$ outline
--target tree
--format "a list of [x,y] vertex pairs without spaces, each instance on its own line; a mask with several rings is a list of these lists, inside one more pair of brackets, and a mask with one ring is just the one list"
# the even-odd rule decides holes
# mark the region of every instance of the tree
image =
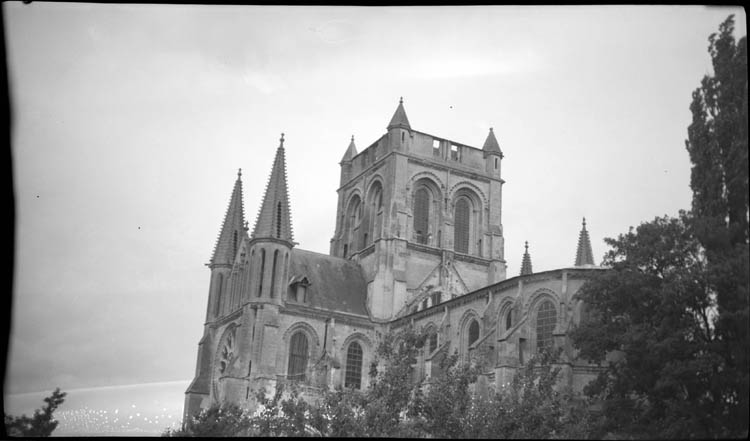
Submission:
[[49,397],[43,398],[46,404],[43,408],[35,410],[33,417],[27,417],[25,414],[19,417],[5,414],[4,419],[6,429],[8,436],[21,437],[49,437],[58,425],[58,421],[54,420],[53,415],[54,411],[64,402],[65,392],[61,392],[59,388],[56,388]]
[[707,437],[721,431],[722,397],[714,381],[723,364],[714,350],[715,335],[711,317],[715,306],[705,275],[705,261],[699,242],[689,233],[687,213],[682,212],[680,218],[658,218],[614,239],[604,239],[612,248],[605,256],[603,265],[612,267],[610,271],[596,275],[583,286],[577,296],[586,306],[586,318],[571,334],[574,346],[580,350],[579,356],[599,364],[608,358],[607,370],[585,388],[587,394],[601,397],[604,404],[605,430],[637,436],[692,437]]
[[722,384],[717,385],[728,394],[737,393],[737,405],[727,410],[735,421],[746,421],[748,413],[748,390],[750,386],[750,314],[750,257],[748,253],[749,188],[748,183],[748,123],[747,52],[745,35],[735,42],[734,34],[734,17],[730,16],[719,26],[719,32],[710,35],[708,50],[712,58],[713,75],[706,75],[694,93],[690,108],[693,118],[688,130],[686,145],[693,166],[691,171],[692,207],[693,218],[691,227],[697,239],[705,249],[707,264],[706,276],[710,287],[717,297],[716,350],[723,357]]
[[197,415],[184,423],[182,429],[166,429],[162,436],[169,437],[198,437],[221,436],[235,436],[249,429],[250,425],[245,415],[244,410],[233,404],[215,404],[203,410]]
[[606,370],[585,391],[602,399],[604,415],[602,427],[606,430],[631,436],[684,437],[748,437],[748,356],[750,349],[748,318],[750,261],[748,255],[748,161],[746,36],[735,42],[733,17],[729,16],[720,26],[719,33],[709,36],[709,51],[713,64],[713,75],[706,75],[694,93],[690,108],[693,115],[686,145],[693,166],[691,171],[692,209],[690,213],[680,212],[679,218],[658,218],[614,239],[605,240],[612,248],[602,262],[612,270],[592,277],[578,294],[589,314],[571,336],[582,357],[598,363],[608,361]]

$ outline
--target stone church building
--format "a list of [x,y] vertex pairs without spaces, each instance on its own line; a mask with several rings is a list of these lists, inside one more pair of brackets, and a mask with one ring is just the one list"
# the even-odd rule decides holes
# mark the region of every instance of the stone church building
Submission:
[[294,241],[286,173],[283,133],[253,230],[249,230],[243,207],[241,173],[237,178],[209,266],[211,275],[203,337],[199,341],[195,377],[185,393],[185,416],[193,414],[217,401],[253,406],[254,391],[264,386],[268,391],[280,383],[294,382],[309,392],[328,387],[368,388],[369,368],[378,341],[386,332],[410,324],[430,334],[417,363],[416,374],[429,377],[436,373],[441,358],[456,351],[466,361],[480,352],[490,357],[484,368],[490,388],[509,382],[516,369],[542,348],[562,346],[562,382],[579,390],[597,374],[596,367],[578,359],[565,334],[580,319],[581,305],[572,298],[592,272],[603,270],[595,265],[584,218],[574,266],[534,274],[526,244],[520,275],[507,278],[502,221],[502,151],[491,128],[481,149],[415,130],[410,125],[401,100],[384,135],[359,153],[352,139],[341,160],[335,232],[328,255],[304,250]]

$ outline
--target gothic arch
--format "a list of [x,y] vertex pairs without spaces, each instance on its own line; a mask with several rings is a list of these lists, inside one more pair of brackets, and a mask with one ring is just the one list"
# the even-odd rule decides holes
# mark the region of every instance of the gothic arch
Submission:
[[459,336],[459,352],[464,360],[468,360],[469,351],[468,350],[470,346],[469,341],[469,329],[473,321],[476,321],[479,327],[478,335],[476,341],[480,339],[482,334],[482,323],[480,315],[473,309],[466,310],[460,319],[458,328]]
[[354,332],[348,336],[344,341],[341,347],[345,348],[353,341],[357,340],[364,345],[363,349],[372,347],[371,340],[364,334],[360,332]]
[[234,362],[238,359],[239,353],[237,342],[237,328],[239,328],[239,324],[235,322],[230,322],[224,329],[217,343],[212,361],[211,376],[212,376],[211,383],[213,386],[213,397],[215,401],[221,401],[219,386],[219,379],[227,374],[233,366]]
[[380,232],[382,227],[384,186],[381,178],[378,174],[370,181],[364,202],[363,218],[361,222],[363,226],[361,230],[363,248],[367,247],[380,237]]
[[475,184],[469,181],[460,181],[451,187],[448,193],[448,197],[452,204],[454,203],[457,196],[461,193],[467,192],[473,194],[477,201],[481,206],[482,208],[488,206],[488,199],[483,191]]
[[424,352],[425,356],[431,355],[433,351],[439,347],[440,342],[439,331],[438,327],[434,322],[430,321],[421,328],[426,336],[426,340],[424,346],[425,350]]
[[448,208],[453,224],[453,242],[455,251],[463,254],[482,255],[482,241],[484,229],[482,226],[484,223],[484,211],[485,205],[482,197],[478,195],[476,185],[469,186],[470,183],[462,183],[460,187],[453,187],[450,198],[450,205]]
[[559,314],[559,298],[558,294],[554,291],[548,288],[539,288],[529,295],[524,303],[524,312],[530,313],[537,304],[545,297],[550,298],[555,306]]
[[355,189],[350,195],[344,208],[343,240],[345,252],[344,251],[345,258],[361,249],[361,235],[360,226],[362,222],[364,203],[359,190]]
[[309,323],[305,322],[296,322],[287,329],[283,336],[283,341],[287,346],[292,336],[296,331],[301,330],[308,334],[312,348],[317,348],[320,346],[320,342],[317,333],[313,327]]
[[442,180],[434,173],[430,171],[420,171],[411,176],[409,183],[409,187],[413,190],[415,184],[420,180],[427,179],[433,182],[437,189],[442,191],[446,187]]
[[444,210],[443,199],[443,192],[436,182],[430,177],[425,176],[417,180],[411,188],[409,194],[409,203],[411,215],[410,230],[411,232],[410,237],[418,243],[433,246],[437,246],[441,235],[442,221],[442,215]]
[[360,332],[355,332],[348,336],[342,344],[340,352],[341,356],[340,358],[343,362],[341,384],[346,387],[354,385],[357,389],[365,389],[368,385],[368,381],[366,373],[367,362],[371,359],[372,348],[369,338]]
[[559,298],[555,292],[546,288],[539,288],[528,298],[526,311],[528,315],[528,329],[531,342],[531,350],[534,355],[538,352],[538,337],[537,333],[538,329],[537,316],[539,308],[546,302],[550,303],[554,311],[554,315],[555,319],[552,334],[559,328],[561,316],[561,309],[559,303]]
[[282,366],[284,370],[285,375],[289,375],[289,367],[291,346],[294,335],[300,332],[307,338],[307,349],[305,371],[305,379],[309,379],[308,373],[310,371],[315,354],[319,352],[319,340],[316,331],[312,326],[305,322],[297,322],[287,329],[283,336],[283,362]]
[[501,335],[509,329],[507,325],[507,317],[510,312],[511,316],[511,327],[517,323],[518,318],[513,315],[512,312],[514,300],[511,296],[507,295],[502,297],[499,303],[500,307],[498,308],[496,324],[497,324],[497,336]]

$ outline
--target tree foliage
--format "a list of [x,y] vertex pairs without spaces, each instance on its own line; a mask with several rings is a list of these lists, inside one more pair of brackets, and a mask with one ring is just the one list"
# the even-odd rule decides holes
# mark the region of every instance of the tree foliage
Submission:
[[56,388],[49,397],[44,398],[45,406],[40,409],[36,409],[32,417],[27,417],[25,414],[19,417],[5,414],[4,419],[6,431],[9,436],[18,437],[49,437],[58,425],[58,421],[54,420],[53,414],[58,407],[64,402],[65,392],[61,392],[59,388]]
[[285,394],[281,386],[270,400],[263,391],[257,395],[259,406],[252,415],[231,405],[207,409],[188,424],[186,430],[164,432],[168,436],[282,436],[468,438],[586,438],[590,431],[592,414],[584,402],[577,402],[569,389],[557,390],[555,386],[559,369],[552,366],[556,358],[548,355],[532,359],[500,394],[480,387],[482,372],[475,365],[461,364],[456,354],[444,358],[441,367],[443,374],[427,380],[415,376],[413,368],[426,337],[423,333],[408,328],[385,336],[376,349],[377,363],[371,370],[371,387],[364,391],[345,389],[322,392],[321,396],[309,403],[301,398],[294,388]]
[[582,357],[595,362],[608,361],[607,369],[586,391],[603,401],[603,430],[635,436],[676,438],[748,437],[749,356],[750,351],[748,309],[750,303],[748,241],[748,148],[746,36],[735,42],[733,17],[729,16],[719,27],[719,32],[710,36],[708,49],[713,63],[713,74],[705,76],[694,93],[690,108],[693,116],[686,145],[692,163],[691,186],[693,191],[692,212],[680,212],[679,218],[658,218],[614,239],[605,239],[611,248],[603,262],[611,271],[597,275],[584,286],[578,296],[586,304],[587,317],[571,335]]
[[716,323],[717,349],[724,359],[720,388],[728,395],[736,394],[737,398],[726,398],[738,404],[727,410],[729,419],[744,420],[747,432],[750,346],[750,315],[750,259],[748,251],[748,125],[747,52],[745,35],[735,42],[734,34],[734,19],[731,15],[720,25],[719,32],[709,36],[709,50],[713,64],[713,75],[704,77],[700,87],[695,90],[691,107],[693,119],[688,131],[686,146],[693,164],[691,175],[691,187],[693,191],[693,232],[706,251],[708,283],[717,296],[718,318]]

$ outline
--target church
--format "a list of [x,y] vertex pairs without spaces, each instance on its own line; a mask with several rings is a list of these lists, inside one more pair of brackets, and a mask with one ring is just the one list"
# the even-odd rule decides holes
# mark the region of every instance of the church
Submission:
[[218,401],[253,406],[255,391],[264,386],[269,392],[279,384],[294,383],[310,394],[322,388],[368,388],[370,367],[378,341],[386,333],[411,324],[429,335],[415,366],[415,374],[428,378],[437,373],[440,359],[455,352],[467,362],[480,353],[489,361],[482,364],[487,386],[497,388],[511,380],[517,368],[543,348],[562,348],[561,382],[579,390],[599,373],[597,367],[579,359],[566,334],[580,320],[581,304],[573,296],[593,272],[604,270],[595,264],[584,218],[573,266],[534,273],[527,243],[519,276],[507,278],[502,221],[502,150],[491,128],[481,149],[412,129],[401,99],[384,135],[358,153],[353,137],[341,160],[335,231],[328,255],[301,249],[294,240],[286,174],[284,139],[282,134],[255,224],[251,232],[244,215],[241,174],[237,176],[221,229],[209,264],[210,281],[204,331],[198,346],[195,376],[185,393],[184,415],[188,417]]

